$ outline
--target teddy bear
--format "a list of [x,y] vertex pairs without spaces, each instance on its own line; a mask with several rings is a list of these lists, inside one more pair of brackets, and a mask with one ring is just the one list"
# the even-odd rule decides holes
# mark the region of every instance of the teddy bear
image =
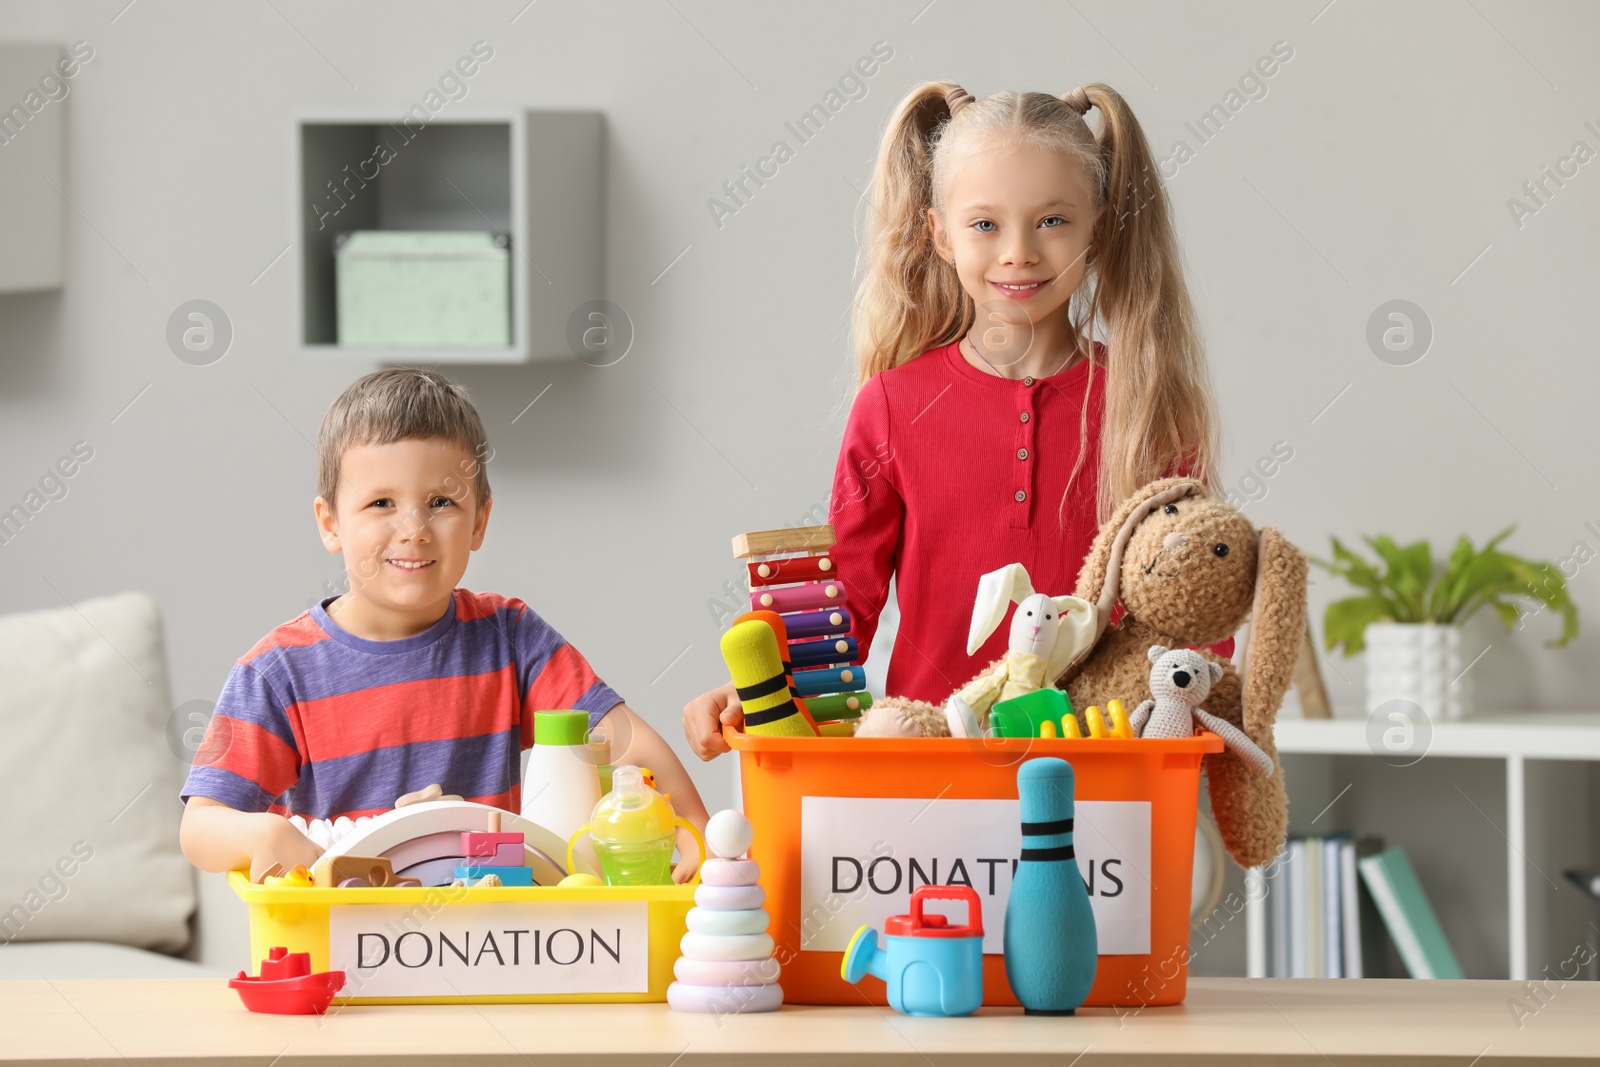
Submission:
[[1147,654],[1153,665],[1148,679],[1153,698],[1140,704],[1130,716],[1130,725],[1135,737],[1144,738],[1178,738],[1191,736],[1197,723],[1222,739],[1227,748],[1244,759],[1262,775],[1271,775],[1274,768],[1272,760],[1234,725],[1205,711],[1200,706],[1224,672],[1221,664],[1207,659],[1194,649],[1170,649],[1154,644]]
[[[1135,705],[1151,698],[1147,652],[1153,644],[1171,648],[1208,646],[1231,637],[1248,618],[1251,628],[1239,670],[1226,661],[1207,698],[1211,713],[1237,727],[1276,765],[1272,730],[1278,708],[1289,685],[1304,631],[1307,565],[1304,555],[1273,527],[1256,530],[1249,520],[1193,478],[1177,477],[1153,481],[1127,498],[1101,527],[1080,571],[1074,595],[1095,605],[1096,632],[1053,684],[1066,690],[1075,709],[1108,705],[1112,699]],[[1280,773],[1260,775],[1231,750],[1206,756],[1206,777],[1213,815],[1230,856],[1242,867],[1261,866],[1279,852],[1287,830],[1287,799]],[[942,706],[890,696],[874,703],[863,723],[893,724],[899,736],[949,736]],[[1110,621],[1119,603],[1124,611],[1114,627]]]

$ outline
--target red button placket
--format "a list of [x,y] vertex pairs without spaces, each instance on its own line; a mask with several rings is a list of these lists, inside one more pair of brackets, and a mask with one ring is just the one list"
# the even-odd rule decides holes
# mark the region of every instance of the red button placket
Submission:
[[1010,528],[1021,530],[1029,528],[1035,500],[1035,485],[1036,455],[1035,444],[1036,410],[1035,399],[1038,394],[1034,377],[1025,377],[1017,385],[1017,417],[1015,441],[1009,461],[1013,466],[1014,472],[1011,482],[1011,500],[1007,505],[1011,510]]

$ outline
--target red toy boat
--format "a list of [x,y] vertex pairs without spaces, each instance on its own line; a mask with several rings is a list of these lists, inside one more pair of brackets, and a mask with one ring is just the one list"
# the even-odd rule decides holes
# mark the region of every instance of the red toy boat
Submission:
[[346,976],[343,969],[311,973],[308,952],[290,953],[283,945],[269,948],[269,957],[261,962],[259,977],[252,977],[241,971],[228,985],[238,992],[246,1008],[252,1012],[282,1014],[323,1014],[337,991],[342,988]]

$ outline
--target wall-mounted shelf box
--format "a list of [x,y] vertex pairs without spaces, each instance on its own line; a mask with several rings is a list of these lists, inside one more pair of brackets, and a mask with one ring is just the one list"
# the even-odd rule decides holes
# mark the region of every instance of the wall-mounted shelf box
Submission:
[[[61,62],[68,59],[66,46],[58,43],[7,43],[0,46],[0,293],[36,291],[60,288],[64,282],[64,226],[66,213],[64,170],[65,118],[71,83],[63,80]],[[50,83],[52,77],[57,94],[66,86],[69,94],[53,100],[40,82]],[[68,60],[76,74],[77,59]]]
[[[291,184],[297,195],[291,212],[295,340],[306,355],[388,363],[513,363],[574,357],[567,342],[567,320],[583,303],[603,298],[603,116],[592,111],[442,112],[425,122],[395,113],[301,115],[292,123]],[[511,344],[503,348],[344,348],[337,344],[335,246],[337,234],[362,230],[480,230],[507,237],[511,248]]]

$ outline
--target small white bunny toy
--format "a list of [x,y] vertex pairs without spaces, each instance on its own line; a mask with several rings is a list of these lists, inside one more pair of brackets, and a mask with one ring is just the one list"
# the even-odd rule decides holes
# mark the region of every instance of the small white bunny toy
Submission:
[[1029,693],[1055,681],[1073,659],[1093,642],[1096,632],[1096,606],[1076,596],[1049,596],[1034,591],[1024,565],[1015,562],[980,577],[967,644],[968,655],[974,654],[996,630],[1011,602],[1017,602],[1010,629],[1007,654],[1001,660],[948,698],[944,714],[952,737],[981,737],[993,704]]
[[1263,776],[1271,776],[1274,769],[1273,760],[1242,731],[1226,720],[1202,710],[1199,706],[1224,672],[1222,665],[1208,660],[1193,649],[1173,649],[1153,644],[1147,654],[1154,665],[1148,680],[1154,699],[1143,701],[1129,718],[1135,736],[1145,738],[1175,738],[1192,736],[1195,721],[1218,736],[1230,750]]

